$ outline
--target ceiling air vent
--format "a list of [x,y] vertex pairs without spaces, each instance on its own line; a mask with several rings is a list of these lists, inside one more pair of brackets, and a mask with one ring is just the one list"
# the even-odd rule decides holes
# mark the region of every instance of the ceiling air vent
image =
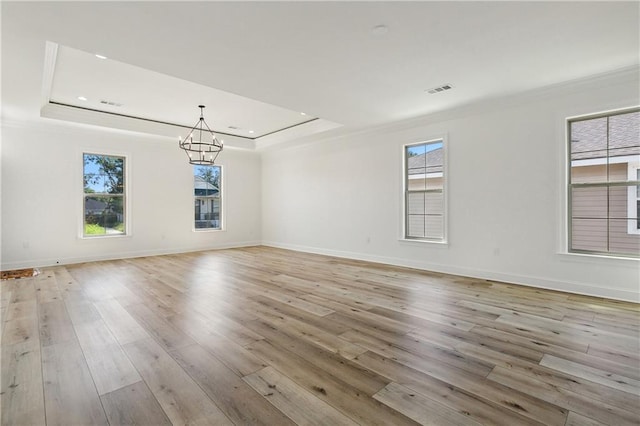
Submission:
[[449,90],[453,88],[454,87],[450,84],[443,84],[445,85],[425,90],[430,94],[434,94]]
[[114,101],[101,100],[100,102],[101,104],[113,106],[120,107],[123,105],[120,103],[112,102]]

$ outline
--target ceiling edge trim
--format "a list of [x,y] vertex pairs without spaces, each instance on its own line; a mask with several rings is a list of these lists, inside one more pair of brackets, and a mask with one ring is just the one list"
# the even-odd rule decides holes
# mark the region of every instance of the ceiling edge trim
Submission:
[[[78,106],[50,100],[49,104],[62,106],[65,107],[88,111],[98,114],[104,114],[121,117],[129,119],[137,120],[182,128],[190,131],[191,127],[179,124],[152,119],[134,116],[115,112],[105,111],[97,109]],[[239,138],[253,141],[255,138],[230,134],[213,129],[213,132],[217,135],[221,135],[229,137]]]
[[[67,124],[88,125],[119,131],[126,131],[171,138],[177,140],[186,127],[157,121],[140,119],[119,114],[106,114],[100,111],[78,108],[71,106],[50,102],[43,107],[40,111],[40,117],[50,119],[58,120]],[[255,150],[255,143],[253,139],[238,137],[233,135],[225,136],[224,143],[226,147],[250,150]]]
[[280,129],[265,133],[254,138],[255,139],[256,139],[268,136],[283,131],[291,129],[298,126],[304,125],[311,122],[315,121],[320,119],[316,117],[305,121],[287,126]]
[[46,40],[45,45],[45,53],[43,69],[42,91],[40,108],[44,107],[49,102],[52,88],[58,49],[58,44]]

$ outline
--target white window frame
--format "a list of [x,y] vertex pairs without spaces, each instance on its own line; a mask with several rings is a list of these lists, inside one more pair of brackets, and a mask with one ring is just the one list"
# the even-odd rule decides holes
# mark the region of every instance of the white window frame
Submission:
[[[640,226],[638,226],[637,208],[637,204],[640,199],[640,186],[630,186],[628,189],[628,200],[627,204],[628,208],[628,218],[636,219],[633,221],[629,221],[628,226],[628,234],[640,234]],[[628,180],[640,180],[639,171],[640,173],[640,163],[628,163]]]
[[[401,211],[402,217],[401,221],[400,237],[400,241],[433,244],[446,246],[448,243],[448,165],[448,140],[447,135],[439,135],[433,137],[422,139],[402,145],[402,151],[401,155],[402,161],[402,180]],[[443,179],[443,211],[442,215],[443,223],[443,238],[415,237],[407,237],[407,230],[408,225],[407,216],[407,196],[408,190],[407,186],[408,162],[407,147],[441,142],[443,146],[443,172],[440,174]]]
[[[571,180],[573,162],[571,159],[571,124],[574,122],[612,116],[640,111],[640,106],[612,110],[598,113],[585,114],[569,117],[565,119],[566,178],[565,177],[566,193],[564,218],[565,216],[566,229],[564,233],[566,240],[564,245],[567,254],[575,254],[593,257],[630,258],[634,259],[639,257],[633,254],[614,252],[605,252],[575,249],[572,249],[572,198],[571,193],[573,188],[581,185],[585,186],[604,185],[604,183],[573,184]],[[628,218],[637,218],[636,204],[631,202],[631,191],[636,190],[636,186],[631,186],[628,190]],[[574,160],[584,165],[595,164],[600,164],[602,161],[592,160]],[[627,229],[629,234],[640,234],[640,230],[636,229],[631,233],[631,224],[629,224]],[[608,157],[609,164],[626,161],[626,158],[622,158],[612,161]],[[632,181],[638,179],[635,177],[628,175],[628,180]],[[633,215],[630,214],[632,207],[634,210]],[[631,164],[638,164],[634,162]]]
[[[80,212],[78,223],[78,239],[83,240],[94,240],[107,239],[128,238],[132,236],[131,211],[131,195],[130,172],[131,154],[122,152],[98,150],[91,148],[81,149],[79,156],[79,164],[81,164],[79,171],[80,194],[78,211]],[[84,155],[91,155],[115,157],[122,157],[125,161],[123,172],[124,172],[124,191],[123,195],[124,201],[124,213],[124,232],[121,234],[85,235],[85,205],[84,178]]]
[[220,220],[219,227],[215,228],[196,228],[195,223],[195,215],[196,211],[195,206],[195,201],[197,198],[193,192],[193,186],[191,187],[192,195],[192,208],[191,221],[192,231],[197,233],[216,232],[225,231],[226,214],[225,210],[224,193],[225,178],[224,173],[224,166],[220,164],[215,164],[211,166],[194,165],[190,168],[192,183],[194,176],[194,167],[198,166],[201,167],[218,167],[220,170],[219,198],[220,202],[219,210]]

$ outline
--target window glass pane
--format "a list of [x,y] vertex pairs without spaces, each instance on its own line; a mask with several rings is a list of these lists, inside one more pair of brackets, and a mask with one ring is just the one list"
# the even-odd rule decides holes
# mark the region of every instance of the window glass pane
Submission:
[[444,181],[442,177],[428,177],[426,180],[426,189],[429,190],[442,190],[443,188]]
[[[608,199],[609,217],[611,218],[622,219],[635,218],[634,213],[635,202],[636,200],[633,194],[635,186],[615,186],[609,188]],[[633,199],[630,200],[629,194],[631,194]]]
[[426,169],[426,158],[425,154],[426,150],[426,144],[419,145],[415,145],[406,147],[407,167],[409,171],[409,175],[425,173]]
[[426,216],[426,223],[425,236],[429,238],[433,238],[440,239],[444,237],[443,232],[443,216]]
[[408,179],[411,180],[439,177],[443,171],[443,142],[435,142],[433,143],[423,144],[406,147],[407,167]]
[[607,182],[607,171],[606,158],[602,158],[598,160],[602,164],[589,164],[587,160],[582,162],[580,161],[573,161],[571,169],[571,183],[586,183]]
[[606,159],[607,153],[607,117],[584,120],[571,123],[571,160],[600,159]]
[[124,158],[120,157],[90,154],[84,154],[84,183],[85,193],[97,193],[120,194],[124,194]]
[[444,212],[444,197],[442,192],[430,192],[425,194],[426,213],[430,215],[438,215],[442,216]]
[[572,221],[572,240],[571,249],[576,250],[583,250],[601,252],[606,252],[608,247],[607,242],[607,219],[574,219]]
[[119,235],[124,234],[125,230],[124,225],[124,198],[120,196],[85,196],[84,205],[84,233],[86,236],[97,235]]
[[640,112],[629,113],[616,115],[609,117],[609,156],[612,158],[621,156],[636,155],[640,155]]
[[416,193],[409,193],[407,196],[407,208],[408,214],[425,214],[425,194],[422,192],[418,192]]
[[427,216],[421,215],[409,215],[407,221],[407,237],[420,238],[425,238],[425,217]]
[[91,193],[97,193],[106,194],[107,190],[104,175],[95,173],[85,173],[84,180],[85,190],[84,192],[88,194]]
[[194,198],[195,202],[194,207],[194,225],[195,229],[221,229],[221,209],[220,188],[221,170],[220,166],[194,166]]
[[607,187],[585,187],[587,188],[574,187],[572,190],[572,218],[607,218]]
[[408,177],[407,188],[408,191],[422,191],[426,189],[426,180],[418,175],[409,175]]
[[607,181],[607,117],[585,120],[571,123],[571,183],[581,183],[600,182]]
[[633,230],[637,229],[637,219],[609,219],[609,251],[626,254],[640,255],[640,234],[632,233],[629,232],[630,227]]
[[[622,157],[624,160],[624,162],[618,163],[613,163],[610,161],[618,161],[621,159],[609,159],[610,163],[609,164],[609,182],[622,182],[628,180],[628,157]],[[640,159],[640,156],[637,158]]]
[[442,173],[443,169],[443,142],[435,142],[427,145],[426,149],[426,153],[427,173],[431,174],[436,173]]

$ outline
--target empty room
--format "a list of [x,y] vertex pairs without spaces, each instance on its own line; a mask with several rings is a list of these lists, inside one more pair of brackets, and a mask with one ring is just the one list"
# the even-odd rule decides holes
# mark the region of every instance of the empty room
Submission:
[[0,417],[2,425],[548,425],[553,426],[640,425],[640,2],[457,2],[327,2],[1,1],[1,16]]

